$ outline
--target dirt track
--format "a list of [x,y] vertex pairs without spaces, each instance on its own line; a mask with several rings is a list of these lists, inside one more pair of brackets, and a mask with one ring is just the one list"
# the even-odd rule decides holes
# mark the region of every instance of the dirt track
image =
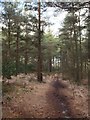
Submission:
[[80,117],[84,117],[87,115],[83,115],[79,109],[77,109],[77,105],[75,109],[75,106],[74,101],[75,101],[72,95],[73,95],[71,90],[68,85],[67,82],[65,82],[59,79],[60,80],[56,80],[54,79],[49,82],[43,83],[29,83],[26,87],[22,88],[21,86],[16,86],[16,91],[9,93],[10,100],[7,100],[7,96],[4,97],[3,108],[3,118],[69,118]]
[[51,104],[51,108],[52,106],[55,110],[55,117],[59,117],[70,118],[73,116],[71,109],[71,108],[68,101],[69,101],[69,97],[68,99],[67,95],[65,95],[65,91],[67,90],[68,86],[60,81],[59,80],[55,80],[57,81],[54,81],[51,83],[52,87],[52,89],[47,92],[47,99],[49,103],[50,106]]

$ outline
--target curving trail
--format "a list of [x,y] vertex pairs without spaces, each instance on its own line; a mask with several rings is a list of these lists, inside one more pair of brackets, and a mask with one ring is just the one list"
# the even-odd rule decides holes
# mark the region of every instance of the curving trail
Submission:
[[[3,101],[3,118],[74,118],[82,115],[79,114],[78,116],[79,111],[75,109],[74,105],[73,104],[75,100],[72,97],[72,92],[70,88],[68,83],[60,79],[62,78],[56,79],[55,77],[51,78],[53,77],[49,78],[49,83],[47,78],[46,83],[29,82],[26,86],[20,86],[20,82],[18,86],[16,83],[16,87],[15,91],[12,92],[6,96],[4,96]],[[9,100],[8,98],[7,100],[7,96],[10,96]],[[14,84],[15,86],[15,83]]]

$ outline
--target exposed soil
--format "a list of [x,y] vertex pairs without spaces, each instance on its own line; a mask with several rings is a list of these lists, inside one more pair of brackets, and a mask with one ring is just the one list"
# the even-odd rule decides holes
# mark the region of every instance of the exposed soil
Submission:
[[[79,86],[71,84],[70,83],[67,79],[67,81],[62,80],[61,76],[55,77],[55,75],[50,75],[44,76],[44,81],[43,83],[39,83],[35,81],[30,81],[32,77],[30,79],[30,76],[28,74],[25,78],[22,74],[21,76],[18,76],[17,79],[14,77],[12,79],[13,82],[8,82],[9,85],[10,83],[13,87],[13,89],[5,94],[4,93],[3,100],[3,118],[79,118],[88,117],[88,91],[87,86],[81,85],[83,86]],[[33,77],[35,79],[36,79],[34,75]]]

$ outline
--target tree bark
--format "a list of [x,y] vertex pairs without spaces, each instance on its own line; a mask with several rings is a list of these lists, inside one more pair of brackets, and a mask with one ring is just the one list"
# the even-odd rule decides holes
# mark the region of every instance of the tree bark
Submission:
[[52,58],[50,56],[49,61],[49,72],[52,72]]
[[53,57],[53,61],[52,59],[53,67],[52,66],[53,70],[54,72],[54,55]]
[[83,65],[81,64],[83,64],[82,57],[82,45],[81,47],[82,43],[81,40],[82,40],[81,36],[81,32],[80,19],[80,10],[79,13],[79,34],[80,42],[79,40],[80,48],[80,82],[83,77],[82,75],[82,71],[83,67],[82,69]]
[[8,56],[10,59],[10,45],[11,33],[10,24],[10,20],[9,18],[8,27]]
[[[88,18],[89,20],[88,20],[89,21],[89,25],[88,25],[88,61],[90,65],[90,1],[89,1],[89,15],[88,16],[89,18]],[[90,86],[90,68],[88,67],[88,84]],[[90,100],[90,97],[89,100]],[[90,87],[89,87],[90,88]],[[90,90],[90,89],[89,90]]]
[[27,74],[27,66],[28,60],[27,47],[28,43],[26,39],[26,44],[25,57],[25,74]]
[[27,74],[27,70],[28,58],[28,46],[27,48],[28,44],[28,40],[27,35],[28,37],[27,27],[27,23],[26,26],[26,36],[25,40],[26,38],[25,43],[25,74]]
[[[73,35],[75,43],[75,48],[76,52],[75,50],[76,54],[75,56],[76,58],[76,69],[75,67],[76,71],[76,75],[74,76],[76,76],[75,80],[78,84],[80,80],[79,79],[79,67],[78,54],[78,44],[76,34],[75,25],[75,21],[73,21],[73,25],[74,35]],[[73,10],[73,17],[75,17],[74,4],[72,2]]]
[[41,30],[40,28],[41,26],[40,16],[41,17],[40,13],[41,15],[40,10],[40,0],[39,0],[38,5],[38,9],[39,19],[38,23],[39,21],[38,25],[39,23],[38,36],[38,65],[37,78],[39,82],[42,82],[42,61],[41,48]]
[[17,26],[17,32],[16,45],[16,77],[19,71],[19,26]]

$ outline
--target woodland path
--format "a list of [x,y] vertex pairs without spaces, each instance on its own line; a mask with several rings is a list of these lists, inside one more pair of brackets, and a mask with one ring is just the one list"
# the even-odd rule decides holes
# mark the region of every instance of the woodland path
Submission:
[[74,109],[73,99],[75,99],[71,96],[73,95],[71,90],[68,85],[66,81],[62,81],[61,79],[51,78],[51,80],[45,83],[37,83],[33,82],[25,86],[24,88],[20,86],[18,86],[14,89],[18,89],[17,90],[11,93],[9,93],[9,97],[4,98],[3,109],[3,118],[65,118],[78,117],[79,113],[78,110]]

